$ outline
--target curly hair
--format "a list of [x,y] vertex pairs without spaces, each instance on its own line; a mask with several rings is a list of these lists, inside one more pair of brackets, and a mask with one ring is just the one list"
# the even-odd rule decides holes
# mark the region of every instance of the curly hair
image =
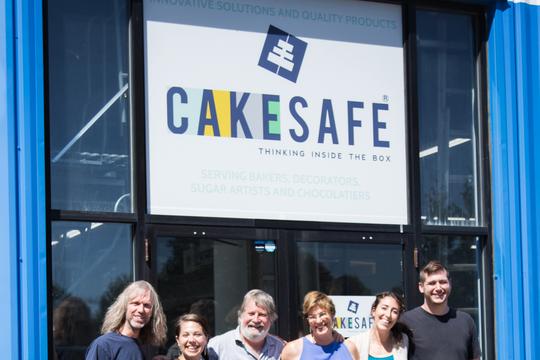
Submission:
[[120,331],[126,320],[126,311],[129,302],[134,298],[145,292],[149,292],[152,304],[152,314],[149,323],[144,326],[141,330],[138,339],[143,344],[149,344],[159,346],[165,342],[167,330],[166,319],[164,312],[157,293],[150,283],[141,280],[134,282],[127,286],[108,309],[105,316],[101,330],[101,334]]

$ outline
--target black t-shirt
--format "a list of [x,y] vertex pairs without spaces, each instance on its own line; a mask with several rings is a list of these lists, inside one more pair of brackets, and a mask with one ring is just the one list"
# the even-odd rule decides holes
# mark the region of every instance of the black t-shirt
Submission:
[[451,308],[447,314],[440,316],[432,315],[420,307],[415,308],[401,315],[400,322],[404,324],[411,330],[412,334],[409,359],[414,360],[466,360],[480,358],[480,348],[474,321],[469,314]]

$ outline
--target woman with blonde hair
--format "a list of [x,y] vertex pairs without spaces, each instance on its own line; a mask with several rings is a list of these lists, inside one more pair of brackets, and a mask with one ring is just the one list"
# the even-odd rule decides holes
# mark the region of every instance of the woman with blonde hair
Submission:
[[359,360],[359,355],[353,342],[345,342],[337,341],[333,330],[335,317],[335,307],[330,297],[323,293],[318,291],[311,291],[304,296],[303,313],[308,323],[310,334],[289,343],[285,346],[281,355],[282,360],[352,360]]
[[371,308],[371,313],[374,322],[372,328],[368,331],[352,337],[347,340],[354,342],[363,360],[407,360],[408,342],[408,336],[404,333],[405,329],[403,325],[398,323],[399,318],[405,309],[403,301],[401,297],[393,292],[383,292],[377,294],[374,302]]

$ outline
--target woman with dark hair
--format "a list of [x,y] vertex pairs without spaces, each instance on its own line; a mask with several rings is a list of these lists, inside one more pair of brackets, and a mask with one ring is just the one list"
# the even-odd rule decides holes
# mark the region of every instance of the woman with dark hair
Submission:
[[181,360],[198,360],[207,359],[206,352],[206,346],[208,342],[208,328],[206,320],[202,316],[192,313],[181,315],[178,319],[175,326],[176,341],[180,349],[181,353],[178,359]]
[[361,360],[376,360],[380,359],[389,360],[407,360],[408,336],[404,333],[405,327],[397,322],[404,309],[404,304],[402,298],[393,292],[383,292],[376,295],[376,298],[371,308],[371,312],[374,322],[372,328],[368,331],[352,337],[348,341],[354,342],[360,354]]
[[318,291],[311,291],[305,295],[303,306],[303,313],[309,325],[310,334],[289,343],[285,346],[281,355],[281,360],[355,360],[359,359],[355,344],[351,342],[347,342],[337,341],[334,333],[335,307],[330,297],[323,293]]

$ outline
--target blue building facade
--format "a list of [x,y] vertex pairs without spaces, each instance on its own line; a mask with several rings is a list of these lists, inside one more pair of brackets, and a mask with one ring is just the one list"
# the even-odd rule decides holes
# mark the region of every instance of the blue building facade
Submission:
[[[540,1],[515,1],[474,4],[484,9],[487,37],[487,64],[484,70],[487,74],[487,104],[489,136],[489,163],[491,184],[487,191],[491,199],[490,242],[492,253],[482,254],[487,260],[487,275],[492,277],[493,297],[488,294],[480,301],[489,302],[487,316],[492,316],[493,329],[487,329],[487,338],[492,337],[494,353],[484,348],[485,359],[535,359],[540,353],[535,322],[540,316],[536,301],[540,297],[538,213],[537,207],[540,199],[535,188],[540,181],[539,166],[540,150],[536,140],[540,135],[537,121],[540,117]],[[0,308],[3,322],[0,340],[6,359],[47,359],[51,353],[52,319],[50,257],[51,224],[47,218],[49,195],[46,113],[47,98],[46,81],[48,61],[45,54],[44,6],[41,1],[6,0],[0,6],[0,220],[1,248],[0,275],[6,287]],[[137,269],[135,277],[144,278],[145,272]]]
[[43,46],[42,7],[40,2],[10,2],[2,2],[0,13],[2,28],[1,70],[2,74],[2,114],[1,118],[2,168],[2,247],[6,251],[2,267],[2,276],[9,290],[2,301],[6,322],[2,325],[3,344],[8,358],[47,358],[47,297],[45,205],[44,127]]
[[493,13],[493,21],[489,36],[489,85],[492,164],[492,182],[494,250],[495,318],[497,353],[500,358],[532,358],[538,355],[537,330],[533,324],[540,315],[535,304],[539,292],[538,265],[537,257],[538,252],[537,209],[537,195],[535,190],[538,179],[536,153],[538,152],[535,139],[537,128],[535,121],[538,115],[539,83],[538,65],[539,61],[539,22],[540,8],[538,2],[500,4]]

